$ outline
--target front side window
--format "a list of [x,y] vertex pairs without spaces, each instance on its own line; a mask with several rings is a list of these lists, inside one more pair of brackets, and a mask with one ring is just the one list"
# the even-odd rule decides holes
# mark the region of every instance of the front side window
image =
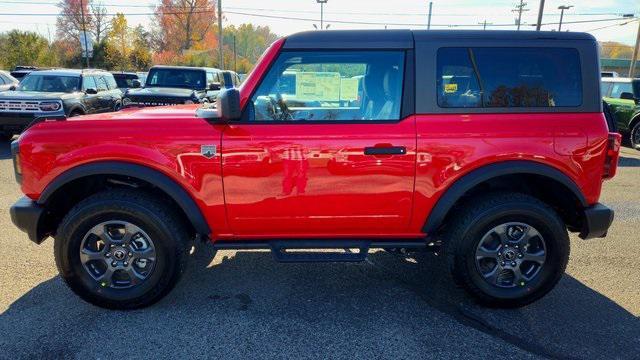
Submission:
[[166,87],[181,88],[196,89],[200,90],[205,89],[206,85],[205,71],[197,70],[173,68],[154,68],[156,69],[151,69],[147,78],[146,87]]
[[437,85],[438,103],[440,107],[454,108],[459,107],[487,108],[502,107],[573,107],[582,105],[582,88],[581,69],[578,50],[569,48],[523,48],[519,47],[503,48],[477,47],[473,48],[442,48],[438,50],[437,61]]
[[82,86],[83,90],[92,89],[93,89],[97,90],[97,86],[95,80],[96,79],[92,76],[84,76],[82,82],[83,83]]
[[620,98],[621,94],[624,92],[633,93],[632,83],[628,82],[624,83],[620,82],[614,82],[612,86],[610,98]]
[[39,75],[30,74],[23,79],[18,88],[19,91],[57,92],[71,93],[80,90],[80,77],[76,76]]
[[401,107],[404,70],[404,51],[334,51],[332,52],[285,52],[281,54],[252,97],[253,111],[251,120],[260,121],[343,121],[366,120],[399,120]]

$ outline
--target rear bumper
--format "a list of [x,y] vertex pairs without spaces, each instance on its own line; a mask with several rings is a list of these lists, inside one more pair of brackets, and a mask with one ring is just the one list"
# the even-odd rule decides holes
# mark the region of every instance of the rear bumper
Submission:
[[579,234],[580,238],[584,239],[601,238],[606,236],[609,228],[611,226],[614,216],[614,211],[602,204],[597,203],[594,205],[589,207],[584,210],[584,217],[583,226]]
[[40,222],[43,216],[44,209],[34,201],[27,197],[23,197],[16,202],[10,209],[10,214],[13,224],[22,231],[28,234],[30,240],[38,244],[42,243],[45,237],[43,234],[39,233],[40,226]]

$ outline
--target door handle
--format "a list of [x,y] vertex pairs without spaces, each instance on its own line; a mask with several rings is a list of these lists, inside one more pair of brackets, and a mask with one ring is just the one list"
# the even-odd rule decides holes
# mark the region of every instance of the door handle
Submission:
[[406,147],[402,146],[375,146],[373,147],[365,147],[364,150],[365,155],[406,155]]

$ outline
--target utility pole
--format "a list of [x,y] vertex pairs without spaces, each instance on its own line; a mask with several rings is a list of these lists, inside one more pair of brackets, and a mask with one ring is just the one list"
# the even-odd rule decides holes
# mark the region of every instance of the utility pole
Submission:
[[428,18],[427,29],[428,30],[430,30],[431,23],[432,11],[433,2],[429,2]]
[[327,0],[316,0],[316,2],[320,4],[321,8],[320,25],[320,30],[324,30],[325,29],[323,23],[323,10],[324,4],[325,4],[329,1]]
[[224,69],[223,60],[224,60],[223,55],[223,38],[222,17],[222,0],[218,0],[218,17],[219,47],[219,67],[222,71]]
[[[85,51],[86,63],[86,67],[90,69],[89,58],[89,50],[87,40],[88,42],[87,36],[85,19],[84,8],[84,4],[83,0],[80,0],[81,16],[83,33]],[[81,50],[82,52],[82,48],[81,46]]]
[[525,9],[525,7],[527,4],[524,0],[520,0],[520,1],[519,5],[516,5],[514,10],[511,11],[519,13],[516,21],[517,28],[518,32],[520,30],[522,14],[525,11],[529,11],[529,9]]
[[486,30],[487,25],[493,25],[493,23],[488,23],[486,19],[482,22],[481,22],[477,24],[483,25],[483,30]]
[[236,43],[236,35],[234,32],[233,39],[233,46],[234,64],[234,72],[237,72],[237,60]]
[[559,23],[558,31],[561,31],[562,24],[563,18],[564,10],[567,10],[573,7],[574,6],[570,6],[562,5],[557,8],[561,10],[561,13]]
[[634,51],[632,56],[630,68],[628,77],[633,78],[635,74],[636,64],[638,60],[638,54],[640,50],[640,20],[638,20],[638,27],[636,41]]
[[543,16],[545,0],[540,0],[539,12],[538,13],[538,18],[536,26],[536,31],[540,31],[541,27],[542,20]]

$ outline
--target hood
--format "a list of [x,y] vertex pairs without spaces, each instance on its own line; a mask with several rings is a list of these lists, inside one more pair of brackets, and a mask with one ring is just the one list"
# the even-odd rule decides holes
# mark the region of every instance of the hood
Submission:
[[54,99],[64,99],[76,97],[78,93],[51,92],[20,91],[2,91],[0,94],[0,99],[25,99],[29,100]]
[[192,119],[196,117],[196,110],[202,105],[196,104],[191,104],[187,105],[183,105],[156,107],[133,107],[124,109],[117,112],[96,114],[73,117],[67,119],[67,121],[103,120],[130,120],[153,119],[165,119],[169,118],[178,120],[183,119]]
[[179,88],[157,87],[150,87],[146,88],[130,89],[125,96],[133,98],[136,97],[177,97],[190,98],[194,90],[190,89]]

